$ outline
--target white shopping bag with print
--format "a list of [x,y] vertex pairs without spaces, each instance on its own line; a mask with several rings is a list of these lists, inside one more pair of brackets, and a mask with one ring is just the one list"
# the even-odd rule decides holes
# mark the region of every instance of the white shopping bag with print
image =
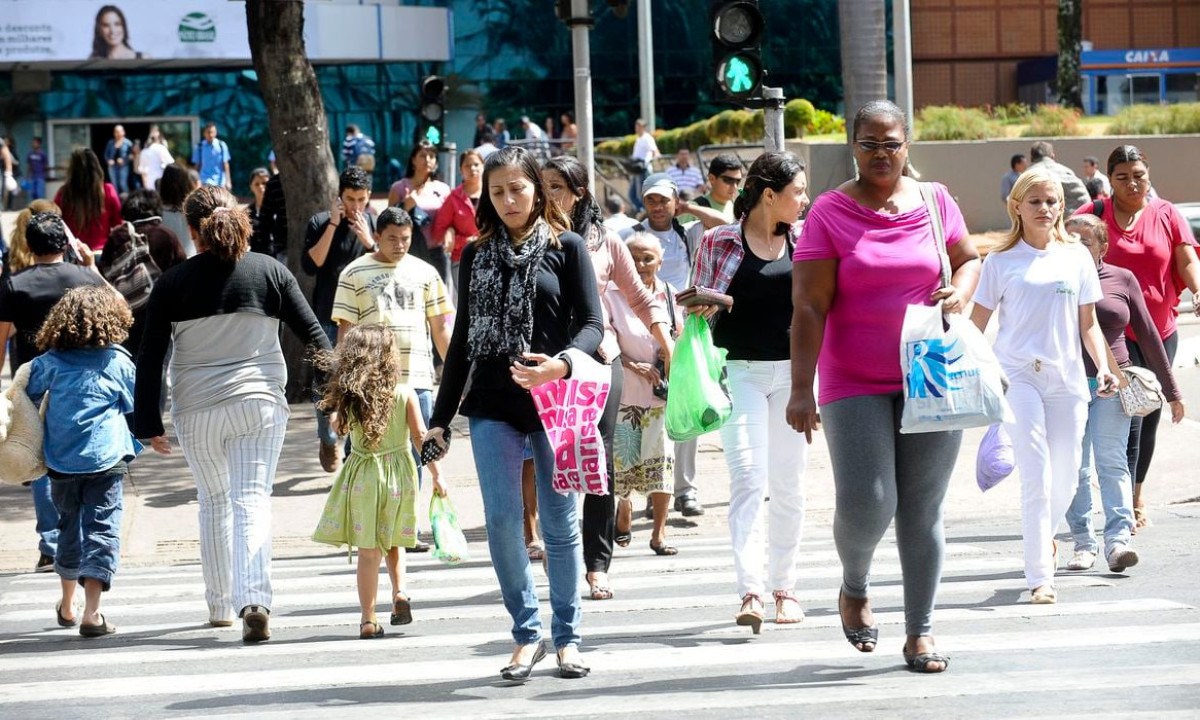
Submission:
[[610,366],[601,364],[582,352],[572,349],[567,351],[572,365],[571,377],[535,386],[531,391],[535,406],[554,452],[555,466],[552,485],[557,493],[579,492],[597,495],[608,495],[608,484],[605,449],[598,425],[611,388],[612,371]]
[[987,340],[969,319],[959,314],[944,315],[939,304],[934,306],[908,305],[904,321],[900,349],[905,398],[900,433],[914,433],[964,429],[1012,421],[1012,413],[1004,397],[1005,377]]

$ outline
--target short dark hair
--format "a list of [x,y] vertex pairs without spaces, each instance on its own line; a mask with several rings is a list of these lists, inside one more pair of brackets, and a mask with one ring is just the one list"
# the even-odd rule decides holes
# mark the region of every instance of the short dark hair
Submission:
[[1122,145],[1114,149],[1107,159],[1107,173],[1111,176],[1118,164],[1140,162],[1149,167],[1149,160],[1147,155],[1137,147],[1132,145]]
[[359,127],[354,124],[348,124],[346,127],[346,134],[357,134],[359,131]]
[[1103,181],[1097,175],[1089,178],[1084,179],[1084,185],[1088,192],[1090,199],[1096,200],[1103,191],[1104,187]]
[[908,117],[895,103],[887,100],[874,100],[868,102],[858,109],[854,116],[852,124],[852,138],[857,138],[859,127],[868,120],[878,118],[889,120],[900,125],[906,140],[910,139],[912,135]]
[[176,163],[171,163],[166,166],[158,184],[158,188],[161,200],[165,205],[177,210],[181,209],[187,196],[193,189],[190,177],[187,169]]
[[1036,163],[1047,157],[1053,158],[1054,154],[1054,149],[1052,143],[1045,141],[1037,141],[1031,146],[1030,155],[1031,161]]
[[1018,164],[1022,162],[1026,161],[1026,155],[1017,153],[1013,155],[1010,159],[1010,168],[1015,171]]
[[381,212],[375,222],[375,233],[380,234],[388,227],[394,226],[399,227],[412,227],[414,223],[409,213],[401,207],[388,207]]
[[36,256],[42,256],[55,255],[62,252],[69,242],[66,225],[60,215],[49,212],[35,213],[30,219],[26,229],[25,238],[30,251]]
[[605,199],[605,208],[611,216],[623,213],[625,206],[622,200],[618,195],[612,193],[608,193]]
[[121,213],[122,219],[132,223],[152,217],[162,215],[162,202],[157,192],[149,189],[140,189],[129,193],[122,204]]
[[1089,164],[1093,166],[1098,166],[1099,164],[1098,158],[1095,156],[1086,156],[1083,160],[1084,163]]
[[341,173],[339,177],[338,193],[339,197],[346,189],[359,190],[365,190],[370,192],[372,185],[371,175],[362,168],[356,165],[348,168]]
[[216,123],[212,121],[209,121],[204,125],[203,130],[206,130],[210,128],[216,129]]
[[718,177],[725,172],[732,170],[744,170],[744,165],[738,156],[732,153],[721,153],[714,157],[710,162],[708,168],[708,173]]
[[40,136],[33,136],[32,141],[41,143],[42,141],[43,143],[43,138]]

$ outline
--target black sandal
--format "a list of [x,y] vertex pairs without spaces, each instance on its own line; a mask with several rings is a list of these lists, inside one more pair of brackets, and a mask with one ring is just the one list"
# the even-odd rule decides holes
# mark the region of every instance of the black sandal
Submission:
[[[866,653],[873,652],[878,642],[879,631],[876,625],[868,627],[848,628],[842,620],[841,625],[843,633],[849,643],[861,652]],[[838,606],[839,618],[840,620],[841,602],[843,594],[839,589]]]
[[649,545],[650,549],[658,556],[673,556],[678,554],[678,549],[675,547],[667,545],[664,543],[659,543],[657,544],[652,541]]
[[614,536],[614,541],[617,546],[624,547],[628,547],[632,540],[632,530],[629,529],[624,531],[617,531]]
[[70,627],[75,627],[79,622],[78,617],[68,620],[62,615],[62,604],[60,600],[56,607],[56,617],[58,625],[65,628]]
[[410,599],[405,596],[400,598],[394,598],[392,611],[390,615],[390,624],[394,626],[410,624],[413,622]]
[[[939,673],[948,670],[949,664],[949,657],[936,651],[910,655],[907,650],[903,650],[902,653],[904,659],[909,668],[916,672],[923,673]],[[942,663],[942,669],[929,669],[929,663]]]
[[360,639],[372,639],[384,636],[384,629],[377,621],[365,621],[360,624]]
[[110,625],[104,615],[100,614],[101,623],[98,625],[86,625],[81,623],[79,626],[79,632],[81,636],[88,638],[95,638],[115,633],[117,629],[116,626]]

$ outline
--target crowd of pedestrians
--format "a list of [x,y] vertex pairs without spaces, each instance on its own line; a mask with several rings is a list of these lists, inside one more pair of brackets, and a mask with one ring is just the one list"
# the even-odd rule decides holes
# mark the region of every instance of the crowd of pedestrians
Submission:
[[[1014,158],[1001,188],[1012,229],[984,261],[948,188],[919,181],[907,158],[913,137],[906,116],[890,101],[860,107],[851,124],[855,176],[809,203],[807,167],[790,152],[764,152],[747,168],[736,155],[718,155],[702,173],[682,152],[668,172],[639,174],[634,199],[645,215],[631,219],[612,197],[606,219],[579,160],[506,140],[503,124],[478,116],[475,149],[461,155],[462,184],[453,190],[439,179],[435,147],[418,142],[382,213],[370,210],[375,144],[352,125],[347,130],[336,198],[308,221],[299,266],[316,281],[311,299],[276,256],[286,252],[278,176],[264,168],[250,174],[254,201],[245,209],[229,194],[228,151],[211,124],[193,154],[199,177],[167,162],[154,190],[123,190],[130,161],[119,133],[102,161],[89,149],[75,151],[59,197],[19,218],[0,289],[0,328],[34,403],[48,391],[46,475],[32,484],[41,540],[38,567],[63,579],[56,621],[91,638],[116,631],[99,609],[120,557],[121,482],[142,445],[170,454],[164,404],[197,488],[208,624],[227,628],[239,617],[246,643],[271,638],[271,489],[288,419],[280,323],[288,325],[314,356],[320,463],[336,476],[321,516],[313,518],[315,541],[358,548],[359,638],[384,635],[377,613],[380,563],[389,570],[389,624],[411,624],[415,607],[405,588],[405,552],[422,550],[415,502],[426,474],[436,495],[452,494],[437,461],[455,448],[450,424],[461,413],[469,425],[490,553],[515,646],[501,677],[522,682],[552,649],[562,678],[583,678],[581,578],[594,602],[615,597],[614,548],[632,543],[635,493],[645,497],[654,555],[676,555],[665,534],[670,505],[687,517],[704,513],[695,488],[695,441],[672,442],[664,419],[677,338],[685,323],[709,322],[713,343],[726,353],[730,416],[720,429],[729,476],[734,623],[758,633],[769,613],[777,624],[802,623],[806,612],[797,594],[808,444],[824,429],[837,489],[833,533],[843,572],[836,604],[843,635],[859,652],[873,652],[880,638],[871,605],[871,561],[894,521],[904,584],[905,663],[918,673],[943,673],[951,663],[933,639],[933,618],[945,550],[943,506],[962,431],[903,433],[904,383],[897,353],[907,306],[930,305],[969,317],[981,331],[996,314],[995,354],[1007,377],[1011,437],[1020,477],[1025,578],[1033,604],[1057,602],[1055,529],[1067,520],[1076,544],[1067,571],[1090,569],[1101,549],[1091,526],[1091,473],[1096,472],[1105,516],[1103,558],[1116,573],[1138,564],[1132,537],[1148,523],[1140,493],[1154,450],[1159,412],[1131,420],[1115,396],[1125,366],[1145,364],[1161,380],[1175,422],[1185,411],[1170,365],[1178,344],[1175,306],[1182,289],[1200,290],[1195,242],[1175,207],[1151,194],[1149,159],[1136,147],[1120,146],[1107,159],[1107,190],[1097,200],[1045,142]],[[606,451],[607,492],[580,497],[553,487],[556,457],[529,390],[571,376],[584,356],[601,365],[611,387],[596,425]],[[549,580],[551,628],[544,630],[533,579],[539,560]],[[681,307],[675,296],[693,286],[719,300]],[[84,382],[107,390],[80,397],[64,389]],[[546,137],[537,123],[522,118],[530,139]],[[73,600],[77,582],[86,596],[81,612]],[[640,160],[655,159],[652,135]]]

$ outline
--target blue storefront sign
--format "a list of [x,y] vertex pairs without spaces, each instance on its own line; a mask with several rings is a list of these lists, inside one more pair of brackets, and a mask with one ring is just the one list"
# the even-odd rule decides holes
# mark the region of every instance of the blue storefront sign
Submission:
[[1082,52],[1080,69],[1085,83],[1085,103],[1088,114],[1114,114],[1126,105],[1137,103],[1159,103],[1200,101],[1200,48],[1144,48],[1140,49],[1096,50]]

